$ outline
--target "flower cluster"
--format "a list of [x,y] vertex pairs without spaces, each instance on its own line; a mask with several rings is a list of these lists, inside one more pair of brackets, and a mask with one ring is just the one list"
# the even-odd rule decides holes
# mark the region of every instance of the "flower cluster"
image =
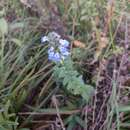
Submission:
[[47,36],[43,36],[41,39],[42,44],[43,43],[47,43],[48,42],[50,46],[49,45],[48,54],[48,59],[55,62],[61,62],[70,55],[69,48],[69,42],[66,40],[61,38],[60,35],[56,34],[58,33],[53,32],[49,33]]

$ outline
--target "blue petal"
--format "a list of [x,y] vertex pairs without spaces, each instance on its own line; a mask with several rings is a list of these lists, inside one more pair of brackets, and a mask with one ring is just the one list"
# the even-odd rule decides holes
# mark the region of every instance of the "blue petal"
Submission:
[[61,53],[65,53],[64,52],[68,51],[68,49],[62,46],[59,46],[59,49]]
[[53,61],[56,62],[60,62],[62,60],[60,55],[57,51],[56,53],[52,52],[48,54],[50,55],[49,56],[48,59]]
[[66,53],[62,53],[62,55],[67,56],[71,55],[70,54],[69,52],[64,52]]
[[49,57],[54,57],[55,53],[53,52],[51,52],[47,55],[49,55]]
[[54,47],[50,47],[48,50],[48,54],[52,52],[54,52]]
[[57,51],[54,56],[54,61],[59,62],[61,61],[61,57],[59,53]]
[[65,47],[69,47],[69,42],[67,40],[61,39],[60,38],[59,42],[61,45],[61,46]]
[[50,40],[48,38],[47,36],[43,36],[41,39],[41,42],[44,43]]
[[70,54],[68,49],[64,47],[60,46],[59,45],[59,49],[62,55],[67,56]]

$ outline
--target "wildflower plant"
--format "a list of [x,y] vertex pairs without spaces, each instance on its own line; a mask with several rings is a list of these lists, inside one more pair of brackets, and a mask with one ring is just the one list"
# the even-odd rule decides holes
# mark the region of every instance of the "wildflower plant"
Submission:
[[62,39],[60,35],[55,32],[50,32],[48,35],[41,38],[41,42],[44,44],[47,44],[47,42],[49,46],[48,51],[48,59],[56,64],[54,68],[54,76],[56,80],[56,82],[61,84],[65,87],[66,87],[68,91],[75,95],[79,95],[83,97],[83,99],[87,100],[87,102],[89,98],[92,93],[93,89],[92,86],[88,85],[85,84],[82,78],[82,75],[81,75],[75,70],[73,65],[73,61],[70,55],[70,42],[64,39]]

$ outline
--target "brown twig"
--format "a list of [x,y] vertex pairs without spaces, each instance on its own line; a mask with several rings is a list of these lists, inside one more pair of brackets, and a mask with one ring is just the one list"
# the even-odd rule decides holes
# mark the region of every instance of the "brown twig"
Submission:
[[56,96],[54,95],[52,98],[52,100],[56,108],[57,114],[57,116],[60,122],[62,129],[63,130],[65,130],[65,127],[61,117],[60,114],[59,108],[58,108]]
[[[58,113],[52,111],[50,112],[19,112],[18,115],[23,115],[21,116],[28,115],[35,115],[40,116],[38,115],[45,116],[43,115],[53,116],[57,114]],[[62,115],[69,115],[79,113],[82,111],[80,110],[71,110],[69,111],[70,110],[63,112],[59,111],[59,114]]]
[[104,31],[104,32],[106,35],[108,31],[110,26],[111,21],[113,16],[114,8],[114,4],[115,0],[108,0],[107,11],[106,21]]

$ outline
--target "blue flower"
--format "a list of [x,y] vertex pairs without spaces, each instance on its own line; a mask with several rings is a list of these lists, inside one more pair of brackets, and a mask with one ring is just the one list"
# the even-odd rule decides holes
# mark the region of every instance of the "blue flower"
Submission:
[[68,56],[70,54],[68,49],[64,47],[60,46],[59,47],[60,53],[65,56]]
[[48,54],[50,55],[49,56],[48,59],[54,62],[60,62],[62,60],[60,55],[61,54],[57,52],[55,53],[56,52],[52,52]]
[[65,47],[69,47],[69,42],[67,40],[61,39],[60,38],[59,42],[61,46]]
[[62,56],[64,56],[64,60],[70,53],[68,48],[69,46],[69,42],[66,40],[60,39],[59,42],[60,44],[59,49]]
[[43,36],[41,39],[41,42],[44,43],[50,40],[48,38],[47,36]]
[[54,57],[55,53],[56,52],[51,51],[53,52],[49,52],[48,54],[50,60],[51,59]]
[[61,56],[59,52],[55,52],[54,47],[51,47],[48,51],[48,59],[55,62],[60,62],[62,60]]
[[54,61],[56,62],[60,62],[62,60],[60,54],[61,53],[56,52],[54,55]]
[[52,52],[54,52],[55,48],[54,50],[54,47],[50,47],[48,50],[48,54]]
[[[54,62],[60,62],[62,61],[70,55],[69,45],[69,41],[68,41],[64,39],[60,39],[61,36],[55,32],[53,32],[49,33],[47,36],[43,36],[41,39],[41,42],[44,43],[49,42],[50,44],[50,48],[48,50],[48,59]],[[57,51],[57,46],[55,45],[58,45],[58,49]],[[53,43],[55,44],[52,44]]]

